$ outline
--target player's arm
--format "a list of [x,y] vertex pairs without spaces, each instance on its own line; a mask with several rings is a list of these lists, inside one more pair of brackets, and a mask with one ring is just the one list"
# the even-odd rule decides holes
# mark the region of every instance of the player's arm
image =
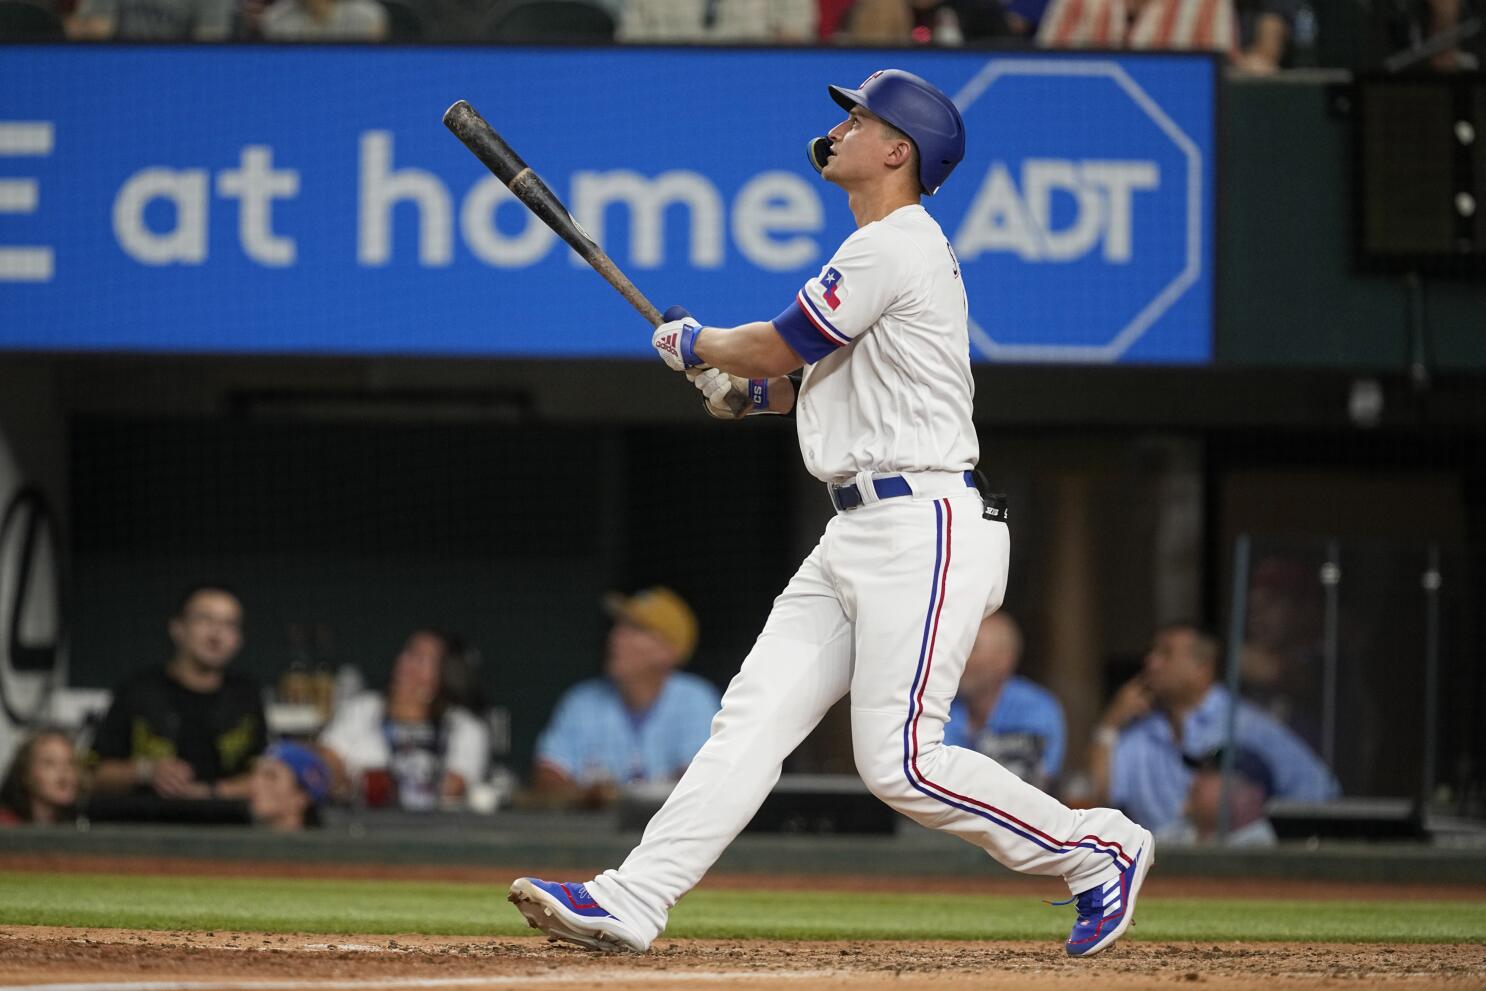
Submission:
[[802,367],[804,361],[789,345],[770,322],[760,321],[732,328],[707,327],[698,332],[694,345],[694,353],[701,362],[730,374],[752,379],[779,379]]

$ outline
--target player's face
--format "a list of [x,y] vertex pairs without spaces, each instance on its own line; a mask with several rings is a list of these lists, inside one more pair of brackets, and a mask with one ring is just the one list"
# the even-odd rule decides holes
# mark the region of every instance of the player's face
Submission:
[[885,170],[885,162],[897,141],[884,125],[881,120],[862,108],[857,107],[852,109],[847,119],[829,132],[832,154],[821,173],[823,178],[842,186],[847,186],[881,175]]
[[71,743],[62,736],[51,735],[39,739],[32,752],[30,770],[29,791],[33,797],[52,807],[66,807],[75,804],[78,796],[79,779],[76,761]]
[[193,596],[188,602],[182,615],[171,622],[170,633],[178,649],[203,666],[220,669],[226,667],[239,652],[243,644],[242,625],[242,608],[234,596],[222,591],[204,590]]

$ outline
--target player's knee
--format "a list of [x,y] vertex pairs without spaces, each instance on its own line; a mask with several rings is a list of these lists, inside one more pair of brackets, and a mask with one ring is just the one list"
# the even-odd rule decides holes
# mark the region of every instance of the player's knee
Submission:
[[854,761],[859,775],[871,793],[885,803],[895,806],[915,794],[912,785],[905,773],[905,763],[900,723],[895,731],[872,726],[864,726],[854,719],[853,732]]

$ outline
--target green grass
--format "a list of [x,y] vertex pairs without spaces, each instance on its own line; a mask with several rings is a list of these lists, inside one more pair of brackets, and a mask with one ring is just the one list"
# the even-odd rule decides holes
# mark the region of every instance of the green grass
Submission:
[[[505,900],[503,888],[479,885],[337,880],[168,877],[0,872],[0,923],[152,929],[338,933],[419,933],[453,935],[521,935],[530,931]],[[837,939],[1062,939],[1072,918],[1072,907],[1051,908],[1030,897],[703,890],[688,896],[675,911],[667,935],[678,937]],[[1254,940],[1486,943],[1486,902],[1229,900],[1144,898],[1133,937],[1148,940]]]

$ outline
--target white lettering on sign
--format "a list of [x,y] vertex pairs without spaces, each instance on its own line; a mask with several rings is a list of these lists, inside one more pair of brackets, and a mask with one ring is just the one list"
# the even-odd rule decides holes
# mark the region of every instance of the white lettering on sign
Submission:
[[[666,225],[668,218],[685,225],[684,263],[699,269],[719,269],[725,264],[729,222],[737,250],[753,265],[769,271],[790,271],[810,265],[819,255],[824,209],[817,191],[798,174],[769,170],[748,178],[729,207],[718,187],[700,173],[677,169],[650,176],[629,170],[574,172],[569,193],[575,219],[604,250],[606,229],[622,213],[629,266],[642,269],[662,268],[667,260]],[[414,223],[416,263],[423,268],[452,266],[458,238],[479,262],[496,268],[525,269],[548,257],[559,238],[538,218],[525,209],[494,175],[478,179],[460,199],[438,174],[416,166],[396,164],[393,132],[369,129],[358,136],[356,255],[359,265],[380,268],[393,263],[396,222]],[[113,230],[120,248],[135,261],[151,266],[204,264],[209,254],[211,195],[238,202],[238,240],[247,259],[266,267],[294,267],[301,253],[296,238],[275,229],[275,205],[297,198],[302,190],[301,171],[276,165],[272,146],[252,143],[239,149],[237,165],[215,172],[199,167],[150,166],[129,175],[113,201]],[[0,210],[22,212],[36,204],[34,184],[0,182]],[[8,249],[0,248],[0,278],[22,271],[18,262],[5,269]],[[154,228],[145,218],[157,204],[171,208],[168,222],[153,216]],[[0,154],[6,153],[6,133],[0,124]]]
[[658,268],[664,264],[664,215],[669,205],[684,204],[690,218],[689,261],[694,268],[720,268],[723,262],[722,200],[715,186],[699,173],[683,170],[668,171],[650,179],[628,169],[608,172],[576,172],[573,177],[573,215],[599,245],[604,244],[606,210],[620,204],[628,209],[630,238],[629,257],[634,268]]
[[[546,255],[557,236],[543,221],[525,207],[495,175],[489,175],[474,186],[464,199],[460,214],[460,226],[465,241],[473,254],[483,262],[496,267],[518,268],[531,265]],[[524,218],[522,231],[515,236],[504,234],[497,225],[496,216],[502,206],[507,206]]]
[[[207,258],[208,173],[199,169],[175,170],[153,166],[135,173],[120,188],[113,205],[113,229],[120,247],[135,260],[147,265],[200,264]],[[158,200],[169,201],[174,207],[173,227],[169,231],[158,233],[150,228],[144,218],[146,207]]]
[[[986,175],[954,237],[954,249],[967,262],[985,252],[1005,251],[1032,262],[1068,262],[1082,259],[1102,243],[1102,258],[1110,264],[1129,264],[1134,250],[1132,199],[1136,193],[1159,189],[1159,168],[1153,161],[1132,161],[1028,159],[1023,162],[1020,194],[1004,163],[996,162]],[[1074,208],[1071,222],[1061,228],[1053,227],[1053,204],[1058,196],[1069,197]]]
[[[49,282],[54,275],[55,263],[53,248],[46,246],[0,246],[0,282]],[[55,141],[53,123],[48,121],[0,121],[0,157],[45,157],[51,154]],[[40,202],[40,187],[37,179],[27,177],[0,179],[0,214],[29,214],[37,212]]]
[[782,171],[768,171],[755,176],[744,185],[735,199],[731,213],[733,237],[742,254],[760,268],[772,271],[785,271],[801,267],[818,257],[820,250],[818,243],[806,234],[820,231],[823,224],[823,208],[815,191],[800,175]]
[[416,205],[419,217],[418,259],[424,267],[448,266],[453,258],[450,196],[442,181],[433,172],[409,167],[392,172],[393,136],[388,131],[369,131],[362,134],[360,143],[358,241],[358,259],[362,265],[385,266],[391,259],[392,216],[396,203],[409,200]]
[[246,256],[266,266],[281,267],[294,264],[296,257],[296,244],[292,238],[275,235],[272,228],[272,201],[277,198],[292,198],[298,195],[300,184],[299,172],[292,170],[274,170],[272,163],[272,148],[261,145],[250,145],[242,149],[239,169],[225,170],[217,175],[216,189],[219,196],[239,198],[239,240]]

